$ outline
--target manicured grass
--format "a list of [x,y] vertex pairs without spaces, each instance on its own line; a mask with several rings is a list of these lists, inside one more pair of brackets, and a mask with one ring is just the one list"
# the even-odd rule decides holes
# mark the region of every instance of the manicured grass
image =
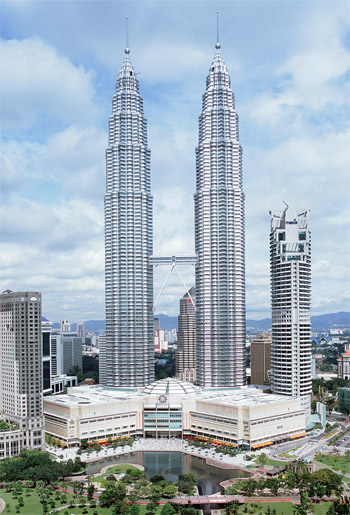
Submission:
[[290,458],[295,458],[295,455],[293,454],[289,454],[296,450],[302,447],[301,445],[298,446],[293,448],[287,451],[280,454],[281,457]]
[[[276,460],[268,458],[266,458],[266,462],[265,465],[273,466],[277,466],[281,465],[282,466],[286,466],[287,464],[287,462]],[[257,464],[256,467],[262,467],[261,465]],[[257,459],[258,458],[255,458],[255,462]]]
[[128,464],[118,464],[120,465],[116,465],[109,467],[105,473],[96,477],[91,480],[93,482],[97,482],[101,483],[101,486],[103,486],[102,484],[104,481],[105,477],[109,475],[110,474],[121,474],[126,472],[126,470],[134,469],[138,468],[132,465]]
[[[240,506],[238,513],[241,515],[247,513],[247,515],[252,514],[266,513],[269,506],[271,510],[275,509],[277,514],[278,515],[294,515],[293,507],[293,503],[289,502],[260,502],[255,504],[257,504],[257,508],[254,508],[254,503],[249,503]],[[329,503],[320,503],[318,504],[312,504],[313,515],[326,515],[327,512],[331,504]],[[225,511],[221,509],[221,514],[225,515]],[[247,507],[249,511],[244,511]]]
[[350,463],[349,456],[324,455],[320,455],[315,455],[315,460],[331,467],[335,470],[337,470],[343,473],[350,473]]
[[[24,507],[20,509],[20,515],[39,515],[43,513],[42,506],[40,502],[40,499],[35,489],[30,489],[30,495],[26,496],[25,489],[21,495],[23,497]],[[0,497],[4,499],[7,505],[3,513],[11,515],[16,515],[16,511],[15,507],[18,503],[18,500],[13,498],[12,492],[6,493],[4,489],[0,489]],[[88,511],[87,515],[92,515],[96,512],[100,515],[111,515],[113,512],[113,505],[109,508],[101,507],[92,508],[88,507],[88,501],[86,497],[86,507]],[[58,514],[63,515],[67,509],[69,515],[73,514],[76,515],[83,515],[82,509],[77,506],[71,508],[67,507],[59,511]],[[139,505],[140,515],[145,515],[147,506],[145,505]],[[75,503],[76,499],[76,496],[71,494],[66,494],[67,498],[67,503],[68,505],[71,498]],[[56,509],[63,506],[60,501],[55,501]],[[160,505],[155,512],[156,515],[159,515],[163,505]],[[10,511],[7,510],[8,504],[10,507]],[[55,494],[54,492],[53,497],[54,499]]]
[[[39,515],[43,513],[43,508],[38,495],[36,489],[30,489],[28,497],[24,489],[21,495],[23,497],[24,505],[20,510],[20,515]],[[7,505],[3,513],[6,514],[16,514],[16,510],[15,508],[18,503],[18,499],[13,498],[12,492],[6,493],[4,489],[0,489],[0,495],[5,501]],[[74,508],[66,508],[59,512],[62,515],[63,515],[66,509],[67,509],[69,514],[73,513],[76,515],[82,515],[82,510],[75,506]],[[77,496],[70,494],[66,494],[67,498],[67,504],[69,504],[70,500],[76,501]],[[111,515],[112,510],[108,511],[106,508],[103,512],[101,507],[100,509],[99,514]],[[59,501],[55,501],[55,507],[56,509],[64,505]],[[94,509],[90,508],[88,513],[91,515],[93,514]],[[50,498],[55,499],[55,493]],[[48,503],[49,510],[51,510],[50,504]],[[10,511],[8,511],[8,505],[10,505]]]

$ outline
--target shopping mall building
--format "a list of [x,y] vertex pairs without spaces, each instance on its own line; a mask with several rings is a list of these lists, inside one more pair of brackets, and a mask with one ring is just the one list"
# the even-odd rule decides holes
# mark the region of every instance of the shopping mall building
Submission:
[[255,449],[279,442],[291,440],[305,435],[305,412],[301,407],[300,400],[296,398],[266,393],[255,387],[225,388],[216,388],[206,389],[174,379],[168,378],[156,382],[143,388],[113,388],[98,386],[82,386],[69,388],[66,395],[44,397],[45,432],[69,446],[80,445],[81,440],[96,441],[101,443],[107,439],[123,436],[131,436],[147,438],[189,438],[196,436],[241,447]]

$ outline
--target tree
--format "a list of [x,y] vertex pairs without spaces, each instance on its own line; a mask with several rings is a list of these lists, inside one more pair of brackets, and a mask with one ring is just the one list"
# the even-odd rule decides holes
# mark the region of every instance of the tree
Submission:
[[78,365],[74,365],[68,370],[67,375],[72,376],[77,376],[78,382],[80,382],[84,379],[82,371]]
[[161,511],[161,515],[172,515],[176,513],[175,509],[174,508],[170,503],[166,503],[163,507]]
[[151,483],[157,483],[165,480],[164,476],[162,475],[155,475],[151,477],[150,480]]
[[278,478],[268,478],[265,483],[267,488],[269,488],[271,492],[273,495],[277,495],[280,484],[280,482]]
[[348,497],[344,497],[342,498],[338,498],[334,500],[331,506],[327,512],[327,515],[349,515],[350,511],[350,501]]
[[192,495],[194,492],[194,483],[189,483],[179,479],[177,483],[178,491],[187,495]]
[[120,515],[128,513],[129,509],[128,505],[124,502],[121,500],[116,500],[113,506],[113,515]]
[[163,497],[166,498],[172,498],[176,496],[177,492],[177,486],[173,484],[168,483],[164,488],[163,491]]
[[261,453],[258,457],[257,456],[256,463],[260,465],[264,468],[267,462],[267,457],[265,453]]
[[132,515],[139,515],[140,509],[138,505],[134,504],[130,506],[129,510],[129,514]]
[[88,499],[91,501],[93,497],[94,493],[94,486],[93,484],[89,484],[87,489]]
[[185,474],[180,474],[178,477],[178,479],[188,483],[195,483],[197,482],[197,478],[195,474],[193,473],[189,473]]
[[125,499],[126,493],[126,486],[121,481],[117,483],[113,482],[106,482],[106,489],[102,493],[99,499],[101,506],[109,507],[116,499],[121,500]]
[[239,508],[240,505],[238,501],[236,500],[235,500],[228,503],[227,504],[225,508],[225,511],[226,515],[237,515]]
[[246,490],[249,496],[253,495],[258,486],[256,481],[252,478],[249,478],[246,482]]
[[293,511],[295,515],[308,515],[308,511],[311,504],[306,492],[302,491],[300,493],[300,505],[293,505]]

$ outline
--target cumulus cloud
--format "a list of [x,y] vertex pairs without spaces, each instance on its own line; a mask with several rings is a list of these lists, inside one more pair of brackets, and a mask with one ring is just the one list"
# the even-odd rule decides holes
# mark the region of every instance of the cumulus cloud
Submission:
[[[103,15],[99,4],[90,1],[88,10],[80,3],[34,4],[26,1],[26,18],[15,2],[13,7],[7,2],[5,11],[14,28],[9,32],[11,39],[1,42],[2,63],[3,129],[7,131],[2,153],[4,171],[2,189],[3,250],[0,255],[5,278],[4,289],[42,289],[46,316],[56,321],[64,314],[74,321],[104,317],[103,228],[103,198],[105,187],[104,155],[108,113],[115,78],[124,56],[117,52],[124,40],[124,7],[115,3],[104,7]],[[312,236],[313,286],[313,312],[338,311],[349,305],[344,278],[348,275],[345,236],[349,217],[346,173],[350,167],[347,135],[348,113],[346,105],[347,49],[344,43],[344,3],[304,4],[266,3],[260,13],[266,23],[258,23],[255,3],[238,12],[226,2],[223,11],[223,56],[230,72],[239,110],[246,200],[246,256],[247,307],[249,318],[265,318],[270,312],[269,270],[269,209],[279,209],[284,198],[290,205],[290,210],[309,208]],[[205,79],[214,51],[207,38],[215,37],[210,3],[187,2],[188,22],[173,4],[152,2],[130,5],[136,29],[131,57],[137,71],[141,71],[140,87],[149,129],[149,143],[152,153],[152,189],[154,197],[154,254],[191,254],[194,248],[193,221],[193,195],[195,187],[195,147]],[[179,300],[186,291],[181,279],[174,270],[156,311],[177,315]],[[169,270],[159,266],[154,272],[154,293],[156,298]],[[180,269],[187,287],[194,285],[194,269]],[[71,15],[69,25],[72,33],[63,32],[69,11]],[[85,37],[87,26],[95,29]]]
[[39,125],[43,128],[48,124],[55,125],[73,122],[77,120],[86,121],[93,119],[98,115],[99,109],[95,101],[94,75],[92,71],[85,70],[83,66],[76,66],[66,57],[61,55],[51,46],[38,38],[34,37],[21,40],[1,40],[0,44],[1,60],[1,94],[3,99],[2,116],[3,129],[13,131],[26,130]]

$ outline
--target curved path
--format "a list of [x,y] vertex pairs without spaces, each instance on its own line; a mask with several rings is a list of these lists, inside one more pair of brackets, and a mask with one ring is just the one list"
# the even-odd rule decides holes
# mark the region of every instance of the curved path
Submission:
[[0,513],[3,512],[6,506],[6,502],[0,497]]

